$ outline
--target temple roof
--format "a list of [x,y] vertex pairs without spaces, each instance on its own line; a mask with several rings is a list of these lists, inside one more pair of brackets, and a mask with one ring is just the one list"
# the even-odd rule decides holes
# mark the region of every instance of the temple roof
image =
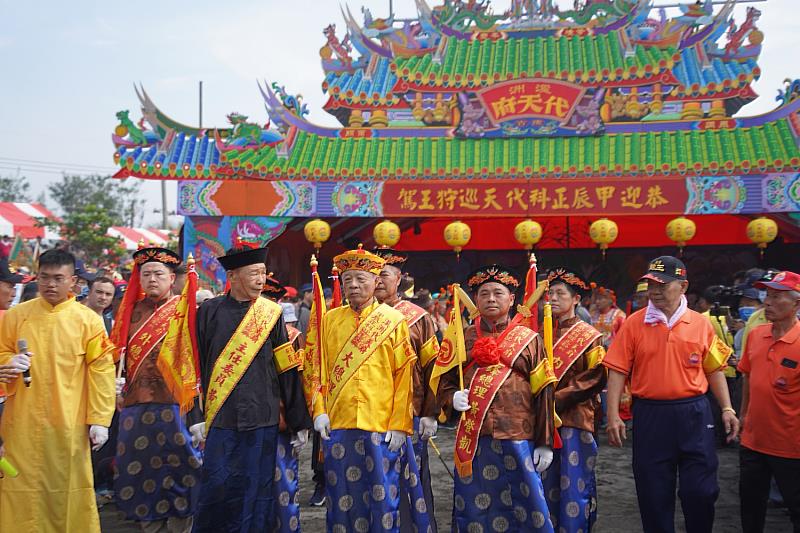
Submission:
[[558,38],[553,36],[525,39],[473,42],[460,39],[448,39],[440,63],[430,54],[419,57],[394,59],[393,68],[400,79],[411,84],[455,88],[471,88],[489,85],[494,82],[524,77],[543,77],[580,82],[596,82],[605,78],[611,81],[652,77],[670,68],[682,58],[675,48],[669,47],[663,49],[653,46],[637,46],[633,57],[626,57],[615,34],[580,37]]
[[177,134],[166,151],[154,146],[129,150],[121,146],[116,157],[127,174],[146,178],[263,179],[333,179],[365,177],[379,179],[428,177],[466,179],[596,175],[635,175],[742,172],[800,168],[800,151],[788,119],[782,118],[758,125],[729,128],[735,121],[710,121],[725,129],[650,130],[645,132],[609,133],[600,136],[504,139],[464,139],[449,137],[420,138],[408,137],[357,137],[370,130],[348,130],[354,137],[330,137],[304,131],[296,131],[287,157],[280,155],[277,147],[229,148],[221,153],[211,138]]

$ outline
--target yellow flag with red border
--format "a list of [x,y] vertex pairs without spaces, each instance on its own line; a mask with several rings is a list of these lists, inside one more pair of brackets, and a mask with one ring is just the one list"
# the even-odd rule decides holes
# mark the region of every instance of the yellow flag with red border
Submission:
[[437,394],[440,377],[467,360],[462,318],[462,300],[465,295],[457,283],[452,286],[453,302],[453,307],[447,329],[445,330],[429,383],[432,390]]
[[187,413],[191,408],[195,398],[199,393],[199,365],[196,335],[196,294],[198,286],[198,280],[193,261],[190,256],[187,280],[173,316],[170,320],[168,329],[157,358],[157,366],[163,377],[167,387],[180,407],[181,414]]

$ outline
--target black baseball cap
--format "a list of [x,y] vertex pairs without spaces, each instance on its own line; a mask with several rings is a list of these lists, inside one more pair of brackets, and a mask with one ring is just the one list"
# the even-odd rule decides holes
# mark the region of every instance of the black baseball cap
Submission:
[[674,281],[683,281],[687,280],[687,270],[685,264],[678,259],[672,256],[661,256],[652,260],[649,264],[647,273],[639,279],[646,280],[653,280],[660,283],[668,283]]

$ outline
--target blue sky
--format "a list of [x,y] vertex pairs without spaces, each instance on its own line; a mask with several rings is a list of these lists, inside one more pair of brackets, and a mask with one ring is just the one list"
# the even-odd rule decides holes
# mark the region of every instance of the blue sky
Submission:
[[[33,2],[0,0],[0,102],[0,175],[14,174],[20,166],[38,194],[65,169],[114,171],[110,135],[117,122],[114,115],[120,109],[129,109],[135,122],[140,118],[133,82],[141,82],[158,106],[176,120],[195,125],[198,115],[197,81],[204,81],[204,126],[226,126],[225,114],[236,110],[261,123],[267,121],[255,79],[277,81],[291,92],[303,94],[311,111],[310,120],[327,125],[338,124],[320,108],[325,100],[320,87],[323,76],[319,61],[319,49],[325,42],[321,29],[333,21],[342,38],[344,25],[336,0],[264,0],[260,1],[142,0],[135,2],[85,1],[57,2],[52,0]],[[754,5],[763,12],[758,26],[766,35],[760,62],[762,77],[754,86],[762,96],[740,114],[759,114],[774,107],[774,96],[785,78],[800,77],[796,55],[800,49],[800,20],[797,0],[771,0]],[[351,0],[351,10],[360,21],[360,6],[367,5],[376,17],[387,15],[389,0]],[[151,208],[160,207],[160,183],[149,182],[142,185]],[[414,16],[413,0],[393,0],[398,16]],[[168,184],[170,209],[175,207],[175,183]],[[509,0],[494,0],[496,12],[508,6]],[[737,21],[743,21],[745,5],[736,7]],[[150,213],[145,222],[157,223],[161,216]]]

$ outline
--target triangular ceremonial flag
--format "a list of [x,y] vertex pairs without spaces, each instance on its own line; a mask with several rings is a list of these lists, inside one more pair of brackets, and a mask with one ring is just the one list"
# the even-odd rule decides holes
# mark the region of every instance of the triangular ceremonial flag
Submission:
[[[462,319],[462,299],[465,295],[458,284],[454,284],[452,289],[453,297],[453,307],[448,326],[444,333],[443,337],[430,380],[430,386],[434,393],[438,393],[438,387],[441,376],[466,361],[466,351]],[[468,305],[473,303],[467,297]]]
[[190,255],[187,280],[173,316],[170,321],[167,333],[158,355],[157,366],[163,377],[167,387],[180,407],[181,414],[185,414],[191,409],[194,399],[199,393],[199,365],[196,334],[196,295],[198,288],[198,279],[193,260]]

